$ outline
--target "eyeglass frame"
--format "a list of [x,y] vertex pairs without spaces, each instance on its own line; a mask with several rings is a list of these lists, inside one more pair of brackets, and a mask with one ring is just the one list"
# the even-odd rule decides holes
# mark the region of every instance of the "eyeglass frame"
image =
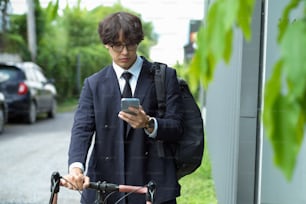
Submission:
[[[119,53],[123,51],[124,47],[128,50],[126,51],[133,51],[137,50],[138,43],[137,45],[137,43],[129,44],[118,43],[116,44],[111,44],[110,46],[115,52]],[[118,48],[113,48],[116,47]]]

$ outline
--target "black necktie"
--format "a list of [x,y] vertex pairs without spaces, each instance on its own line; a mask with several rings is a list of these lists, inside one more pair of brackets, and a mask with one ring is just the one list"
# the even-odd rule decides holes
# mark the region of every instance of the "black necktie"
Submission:
[[126,81],[122,94],[122,98],[130,98],[132,97],[132,93],[129,81],[132,76],[133,75],[129,72],[123,72],[122,76],[125,80]]
[[[132,93],[129,81],[132,76],[133,75],[129,72],[124,72],[123,71],[122,76],[125,80],[126,81],[122,94],[122,98],[130,98],[132,97]],[[125,121],[124,123],[124,135],[127,136],[127,125],[128,125]]]

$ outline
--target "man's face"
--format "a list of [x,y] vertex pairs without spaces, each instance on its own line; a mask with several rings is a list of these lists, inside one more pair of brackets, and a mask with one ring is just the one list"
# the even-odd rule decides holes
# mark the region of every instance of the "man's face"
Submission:
[[137,53],[136,55],[137,49],[138,44],[126,44],[124,37],[122,33],[120,33],[119,38],[114,44],[109,44],[105,45],[109,52],[114,62],[121,67],[127,70],[128,69],[130,68],[132,64],[136,61]]

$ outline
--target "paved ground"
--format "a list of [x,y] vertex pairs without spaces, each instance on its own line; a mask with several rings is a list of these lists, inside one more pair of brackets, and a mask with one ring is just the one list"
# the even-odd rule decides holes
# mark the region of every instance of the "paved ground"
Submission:
[[[70,131],[73,119],[73,113],[63,113],[57,115],[55,119],[40,119],[36,124],[30,125],[17,122],[6,124],[5,131],[0,137],[0,204],[43,204],[49,202],[50,194],[50,181],[51,175],[54,171],[58,171],[63,175],[67,173],[67,155],[70,136]],[[61,188],[59,196],[58,204],[66,204],[79,203],[80,193]]]

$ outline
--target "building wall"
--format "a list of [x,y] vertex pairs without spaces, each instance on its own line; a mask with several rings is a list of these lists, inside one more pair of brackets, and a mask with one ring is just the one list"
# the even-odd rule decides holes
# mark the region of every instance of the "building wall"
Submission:
[[[231,62],[227,65],[221,63],[216,69],[214,79],[207,92],[206,107],[206,130],[207,146],[212,164],[212,172],[215,183],[218,204],[292,204],[306,204],[306,162],[304,158],[306,154],[306,145],[304,140],[292,181],[288,181],[277,167],[273,164],[273,153],[270,142],[266,139],[261,118],[263,93],[266,80],[270,77],[274,65],[279,56],[279,49],[277,44],[278,22],[285,7],[291,0],[268,0],[257,1],[252,22],[252,39],[249,43],[244,40],[240,31],[235,31]],[[293,14],[292,19],[303,11],[301,7]]]
[[261,41],[262,1],[256,1],[256,5],[252,22],[252,39],[249,41],[245,41],[240,30],[236,30],[234,35],[233,50],[231,61],[228,65],[224,64],[220,64],[216,69],[214,79],[207,92],[206,111],[206,134],[208,149],[212,162],[212,168],[218,202],[220,204],[244,204],[255,203],[257,196],[257,159],[258,128],[258,116],[261,112],[258,108],[259,102],[260,88],[261,58],[260,60]]
[[[293,177],[291,181],[287,181],[279,169],[275,167],[273,160],[273,152],[271,147],[271,143],[267,140],[265,135],[263,135],[262,158],[261,195],[261,204],[306,204],[306,163],[305,159],[306,151],[305,139],[300,152]],[[265,77],[266,81],[270,76],[274,65],[279,56],[279,49],[276,40],[278,29],[278,22],[285,7],[289,2],[289,0],[284,0],[280,1],[276,0],[271,0],[266,2],[267,9],[266,28],[265,36],[266,42],[265,52],[266,59],[264,60],[266,73]],[[291,16],[293,20],[297,16],[303,11],[301,7]]]

